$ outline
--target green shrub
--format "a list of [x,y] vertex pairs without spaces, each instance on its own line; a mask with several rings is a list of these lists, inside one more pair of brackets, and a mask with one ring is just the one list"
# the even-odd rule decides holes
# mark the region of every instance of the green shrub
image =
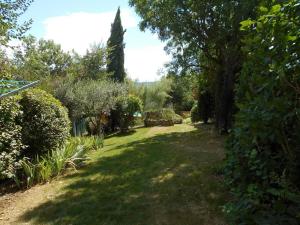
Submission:
[[169,108],[165,108],[157,111],[153,111],[145,112],[144,115],[144,123],[146,127],[157,126],[173,126],[174,124],[178,124],[182,123],[183,120],[181,116],[176,114],[173,109]]
[[20,106],[18,103],[18,97],[10,97],[0,101],[0,179],[10,178],[14,179],[16,175],[16,171],[20,166],[20,157],[26,146],[22,144],[21,131],[21,127],[19,124],[21,119],[22,113],[20,110]]
[[198,106],[198,105],[197,101],[192,108],[191,111],[191,120],[193,123],[201,121],[200,120],[200,114]]
[[24,92],[21,99],[20,104],[22,107],[23,112],[22,133],[23,143],[29,146],[29,150],[26,156],[31,156],[39,154],[42,155],[48,152],[55,150],[60,147],[62,147],[68,137],[69,137],[70,125],[66,108],[64,108],[60,102],[51,95],[42,90],[36,89]]
[[233,194],[233,202],[227,205],[226,210],[231,220],[230,224],[272,224],[276,225],[291,224],[299,224],[300,218],[300,121],[299,117],[300,107],[299,95],[300,91],[300,78],[299,74],[300,68],[299,58],[300,46],[300,32],[299,1],[290,0],[281,5],[277,4],[269,8],[261,7],[257,21],[248,20],[243,22],[243,29],[248,32],[244,40],[245,60],[237,89],[237,105],[239,109],[235,119],[235,125],[227,145],[227,157],[225,170],[227,182]]
[[124,132],[126,132],[129,128],[129,127],[134,125],[135,120],[134,119],[134,114],[140,112],[141,112],[143,105],[142,107],[142,102],[140,98],[136,96],[132,95],[131,95],[124,97],[120,98],[117,104],[117,109],[120,116],[119,115],[120,120],[119,122],[121,131]]

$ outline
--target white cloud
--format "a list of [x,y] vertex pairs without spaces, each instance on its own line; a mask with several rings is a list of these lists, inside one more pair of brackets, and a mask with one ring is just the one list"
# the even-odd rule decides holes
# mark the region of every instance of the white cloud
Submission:
[[166,55],[163,49],[163,45],[146,46],[138,48],[133,48],[125,49],[125,66],[129,75],[133,79],[137,79],[140,81],[153,81],[161,79],[158,72],[162,67],[163,69],[164,64],[170,61],[170,57]]
[[[45,20],[44,23],[46,30],[44,37],[46,39],[51,39],[58,43],[62,45],[63,49],[67,51],[74,49],[80,54],[84,54],[91,44],[101,42],[106,43],[107,39],[109,38],[111,26],[115,16],[115,12],[93,13],[79,12],[77,13],[72,13],[68,15],[64,16],[52,17]],[[122,10],[122,20],[123,26],[127,28],[136,27],[137,25],[136,19],[130,10]]]
[[8,44],[9,47],[6,47],[0,46],[0,49],[4,51],[7,55],[8,58],[13,58],[14,50],[12,49],[17,48],[20,46],[21,46],[22,42],[20,40],[14,39],[12,40],[10,40]]
[[[51,39],[60,44],[65,51],[69,51],[73,49],[80,54],[84,54],[91,44],[100,42],[105,43],[109,37],[111,26],[115,16],[115,11],[110,12],[94,13],[81,12],[73,13],[63,16],[52,17],[45,20],[44,25],[46,31],[44,37],[46,39]],[[163,44],[151,46],[145,45],[139,48],[129,47],[125,47],[125,66],[128,73],[131,78],[140,80],[141,81],[150,81],[159,79],[157,72],[168,60],[168,58],[163,50]],[[128,9],[123,9],[121,12],[123,26],[127,29],[130,28],[137,28],[137,21],[133,12]]]

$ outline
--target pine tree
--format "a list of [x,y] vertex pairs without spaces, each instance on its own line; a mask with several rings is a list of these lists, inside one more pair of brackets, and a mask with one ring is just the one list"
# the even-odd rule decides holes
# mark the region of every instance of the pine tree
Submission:
[[111,75],[112,80],[116,81],[117,82],[124,82],[125,77],[124,60],[124,49],[125,45],[123,42],[124,33],[127,31],[123,29],[120,14],[120,9],[119,7],[114,20],[114,21],[111,27],[111,35],[109,39],[108,40],[108,44],[107,44],[110,51],[108,58],[107,73],[108,71]]

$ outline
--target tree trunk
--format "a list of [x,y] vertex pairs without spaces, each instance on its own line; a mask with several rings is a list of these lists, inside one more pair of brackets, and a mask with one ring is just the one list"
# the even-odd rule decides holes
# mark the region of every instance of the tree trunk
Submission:
[[221,67],[217,75],[216,83],[216,94],[215,98],[216,106],[215,105],[216,111],[216,126],[218,130],[222,133],[227,133],[230,128],[231,128],[232,124],[233,117],[234,95],[234,91],[235,75],[236,77],[235,71],[236,71],[234,62],[227,57],[225,61]]

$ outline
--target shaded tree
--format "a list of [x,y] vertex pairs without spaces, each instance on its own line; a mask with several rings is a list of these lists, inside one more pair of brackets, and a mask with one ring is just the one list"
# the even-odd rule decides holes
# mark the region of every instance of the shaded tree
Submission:
[[135,7],[136,12],[142,17],[142,21],[139,26],[143,30],[147,28],[159,35],[160,39],[167,42],[167,51],[174,56],[173,64],[178,72],[183,72],[190,69],[201,74],[204,70],[209,70],[213,77],[215,83],[213,91],[215,96],[216,120],[216,126],[221,130],[227,131],[232,125],[232,119],[234,99],[234,87],[236,78],[241,68],[242,60],[240,22],[252,16],[255,12],[255,7],[259,1],[226,0],[208,0],[200,1],[196,0],[176,1],[158,1],[136,0],[130,0],[130,4]]
[[195,94],[197,86],[197,79],[196,75],[191,73],[183,75],[184,76],[179,76],[174,73],[171,73],[166,76],[172,80],[171,89],[169,93],[170,97],[171,97],[170,101],[172,104],[174,108],[175,112],[186,111],[190,111],[194,104],[196,95]]
[[246,57],[237,87],[237,106],[240,110],[236,115],[235,126],[231,134],[227,147],[226,173],[227,181],[235,197],[234,204],[227,205],[232,224],[299,224],[300,218],[299,214],[300,206],[300,135],[299,131],[300,127],[300,100],[299,96],[300,92],[300,32],[300,5],[298,0],[286,0],[282,1],[267,1],[273,5],[262,5],[259,9],[259,17],[255,20],[247,20],[242,22],[242,29],[246,34],[244,40],[244,49]]

